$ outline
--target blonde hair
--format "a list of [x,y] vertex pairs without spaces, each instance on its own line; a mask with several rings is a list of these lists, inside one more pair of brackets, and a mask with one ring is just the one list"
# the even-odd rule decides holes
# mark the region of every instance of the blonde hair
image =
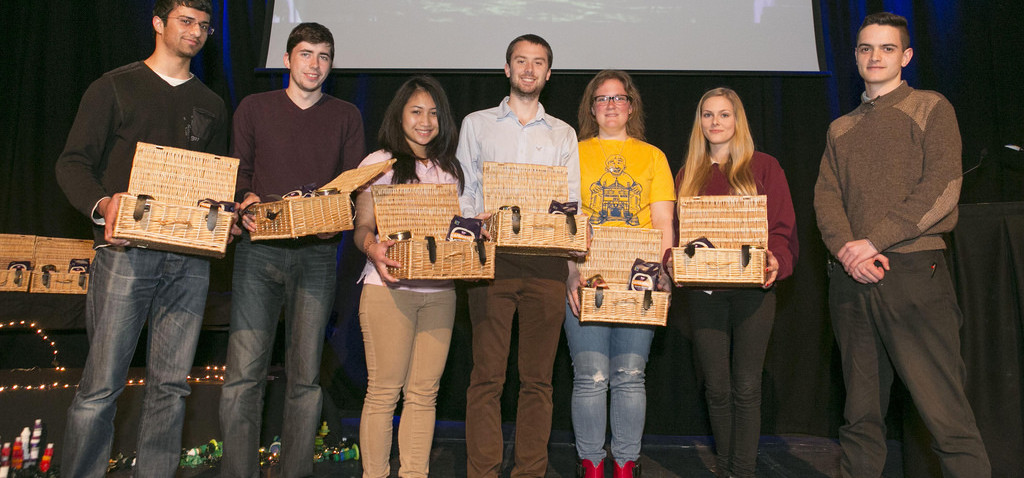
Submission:
[[627,136],[643,141],[645,140],[645,129],[643,103],[638,90],[629,74],[620,70],[603,70],[592,78],[585,89],[578,110],[579,133],[577,138],[581,141],[598,136],[599,126],[592,110],[594,103],[595,91],[608,80],[617,80],[622,84],[626,94],[631,98],[629,106],[633,109],[626,122],[626,130]]
[[731,194],[742,195],[757,195],[757,189],[751,167],[751,161],[754,151],[754,146],[747,118],[741,101],[736,92],[728,88],[721,87],[710,90],[703,95],[696,110],[695,117],[690,136],[689,145],[683,168],[683,178],[677,193],[681,197],[698,196],[706,185],[710,176],[712,165],[710,144],[702,131],[701,122],[701,114],[706,100],[715,97],[724,97],[732,104],[735,123],[735,132],[728,145],[729,159],[720,165],[729,182]]

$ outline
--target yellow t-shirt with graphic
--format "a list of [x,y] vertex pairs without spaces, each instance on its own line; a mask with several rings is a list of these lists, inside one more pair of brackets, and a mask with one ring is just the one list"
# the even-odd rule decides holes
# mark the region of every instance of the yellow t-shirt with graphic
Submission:
[[651,228],[650,203],[660,201],[675,201],[675,194],[673,177],[665,155],[661,150],[645,142],[631,138],[625,141],[615,140],[605,140],[595,137],[579,142],[581,182],[582,211],[589,216],[592,225]]

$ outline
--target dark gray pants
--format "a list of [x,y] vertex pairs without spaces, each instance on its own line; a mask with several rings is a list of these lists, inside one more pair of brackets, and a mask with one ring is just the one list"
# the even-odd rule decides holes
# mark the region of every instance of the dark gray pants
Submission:
[[964,391],[965,366],[961,356],[959,331],[962,320],[942,250],[901,254],[889,253],[890,269],[880,283],[864,285],[855,281],[838,266],[830,274],[830,306],[832,323],[840,350],[847,394],[844,415],[847,423],[839,431],[843,454],[840,464],[841,477],[880,477],[886,455],[884,419],[895,371],[903,381],[934,440],[932,447],[939,458],[944,477],[988,477],[991,473],[988,457]]

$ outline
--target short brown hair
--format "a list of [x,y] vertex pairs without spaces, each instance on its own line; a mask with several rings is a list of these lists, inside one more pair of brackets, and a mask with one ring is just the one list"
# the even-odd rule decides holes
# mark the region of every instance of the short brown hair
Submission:
[[524,34],[514,39],[508,46],[506,53],[506,64],[511,64],[511,56],[515,47],[519,42],[524,41],[543,46],[547,52],[548,68],[551,67],[553,60],[553,53],[550,44],[544,39],[538,35],[534,34]]
[[858,38],[861,30],[870,25],[892,26],[899,30],[903,51],[910,47],[910,39],[908,23],[905,17],[888,12],[878,12],[866,16],[858,30]]
[[305,23],[301,23],[292,29],[287,40],[286,47],[286,52],[290,55],[295,46],[304,41],[313,44],[328,44],[332,61],[335,52],[333,35],[328,28],[318,23],[310,22]]

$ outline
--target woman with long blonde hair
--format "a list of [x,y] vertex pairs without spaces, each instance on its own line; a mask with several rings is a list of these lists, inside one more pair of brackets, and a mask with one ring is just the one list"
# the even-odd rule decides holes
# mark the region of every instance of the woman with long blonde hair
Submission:
[[692,325],[695,347],[705,380],[709,416],[715,441],[717,476],[754,477],[760,428],[761,376],[766,351],[774,319],[776,299],[772,284],[791,275],[798,251],[793,205],[784,172],[774,157],[755,150],[744,108],[736,92],[727,88],[716,88],[705,93],[698,104],[685,163],[676,179],[678,196],[683,197],[705,195],[766,195],[768,223],[767,280],[761,289],[706,290],[683,289],[687,313]]

